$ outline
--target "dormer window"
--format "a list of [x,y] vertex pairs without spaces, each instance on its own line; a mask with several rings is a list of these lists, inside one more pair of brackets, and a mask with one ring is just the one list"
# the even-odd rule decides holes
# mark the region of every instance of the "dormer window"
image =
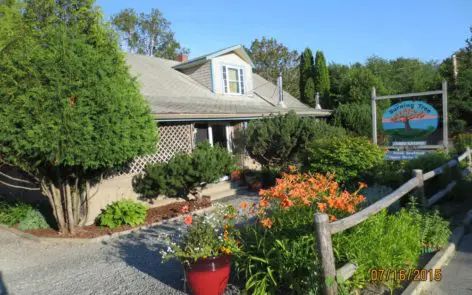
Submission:
[[224,93],[230,94],[234,94],[243,95],[244,93],[244,78],[243,69],[239,67],[229,66],[223,66],[223,75]]

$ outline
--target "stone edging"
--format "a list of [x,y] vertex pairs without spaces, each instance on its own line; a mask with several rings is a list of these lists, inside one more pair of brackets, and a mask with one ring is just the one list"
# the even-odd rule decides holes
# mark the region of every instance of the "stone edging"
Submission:
[[[171,218],[150,224],[148,224],[127,230],[105,235],[93,238],[67,238],[45,237],[40,237],[0,224],[0,230],[3,229],[12,233],[22,238],[30,240],[38,243],[42,242],[51,243],[73,243],[77,244],[90,243],[95,243],[104,241],[108,240],[129,234],[135,232],[153,227],[170,222],[184,218],[185,216],[181,215],[176,217]],[[198,214],[202,214],[210,211],[214,209],[213,205],[211,205],[208,207],[190,212],[193,215]]]
[[[456,227],[453,231],[449,242],[446,247],[437,252],[431,259],[423,269],[440,269],[447,264],[450,260],[456,253],[456,248],[459,244],[462,238],[465,234],[472,221],[472,210],[467,213],[467,214],[463,222],[463,225]],[[402,294],[403,295],[418,295],[432,287],[436,281],[430,281],[428,276],[428,280],[424,281],[412,281]]]

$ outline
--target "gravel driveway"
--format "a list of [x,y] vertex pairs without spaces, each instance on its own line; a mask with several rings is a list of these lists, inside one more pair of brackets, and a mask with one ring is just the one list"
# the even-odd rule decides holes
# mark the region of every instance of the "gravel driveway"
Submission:
[[[101,243],[40,243],[24,239],[0,229],[0,294],[52,294],[183,294],[183,272],[179,263],[174,261],[165,264],[161,264],[158,252],[163,246],[158,237],[160,233],[176,231],[182,226],[182,222],[172,222]],[[251,201],[256,201],[258,196],[251,194],[234,197],[222,202],[235,204],[244,200]]]

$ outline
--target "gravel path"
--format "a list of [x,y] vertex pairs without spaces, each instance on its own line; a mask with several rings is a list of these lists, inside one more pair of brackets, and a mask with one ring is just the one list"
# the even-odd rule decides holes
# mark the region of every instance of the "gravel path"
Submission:
[[[158,251],[164,247],[157,236],[163,232],[172,232],[178,230],[182,225],[181,221],[176,221],[101,243],[39,243],[21,238],[6,231],[0,230],[0,295],[7,294],[19,295],[24,294],[158,294],[183,294],[183,273],[180,264],[174,261],[165,264],[161,264]],[[253,201],[257,200],[257,196],[253,194],[230,197],[222,202],[226,204],[239,204],[242,200]]]

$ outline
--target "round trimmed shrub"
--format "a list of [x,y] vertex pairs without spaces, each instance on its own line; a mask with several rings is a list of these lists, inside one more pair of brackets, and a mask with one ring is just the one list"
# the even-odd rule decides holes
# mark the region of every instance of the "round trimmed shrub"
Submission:
[[310,142],[306,148],[303,166],[304,170],[312,172],[325,173],[331,172],[336,174],[336,179],[341,182],[351,182],[361,180],[363,174],[374,166],[379,164],[383,161],[384,155],[383,151],[378,146],[373,144],[366,138],[361,137],[342,136],[338,137],[328,137]]

